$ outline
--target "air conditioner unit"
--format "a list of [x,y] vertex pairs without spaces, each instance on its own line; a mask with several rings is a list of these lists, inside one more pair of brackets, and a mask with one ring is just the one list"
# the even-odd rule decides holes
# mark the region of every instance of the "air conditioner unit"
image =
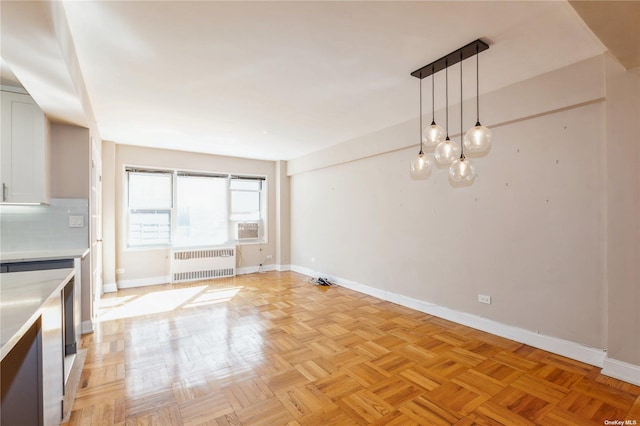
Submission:
[[254,221],[252,222],[240,222],[236,223],[236,238],[238,241],[259,239],[261,237],[262,229],[262,221]]

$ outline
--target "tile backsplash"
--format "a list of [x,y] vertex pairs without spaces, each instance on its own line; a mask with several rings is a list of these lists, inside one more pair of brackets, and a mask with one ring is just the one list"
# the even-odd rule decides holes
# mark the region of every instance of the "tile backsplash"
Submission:
[[[88,247],[89,240],[88,226],[89,222],[88,211],[88,199],[69,199],[55,198],[50,200],[50,205],[25,206],[15,205],[0,205],[0,251],[5,252],[56,249],[81,248]],[[82,227],[70,227],[70,216],[78,217],[82,216]]]

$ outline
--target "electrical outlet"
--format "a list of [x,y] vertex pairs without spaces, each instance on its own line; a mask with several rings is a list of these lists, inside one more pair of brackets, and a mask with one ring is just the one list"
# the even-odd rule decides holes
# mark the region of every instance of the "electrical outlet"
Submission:
[[478,294],[478,302],[486,304],[491,304],[491,297],[488,295],[486,295]]
[[118,268],[120,269],[116,269],[116,274],[122,274],[126,271],[125,270],[124,268]]
[[313,256],[311,259],[312,264],[313,263],[317,262],[316,261],[316,260]]
[[68,216],[68,227],[71,228],[80,228],[84,227],[84,217],[80,215],[81,216],[75,215],[72,215]]
[[271,255],[267,255],[265,258],[265,260],[272,260],[273,256]]

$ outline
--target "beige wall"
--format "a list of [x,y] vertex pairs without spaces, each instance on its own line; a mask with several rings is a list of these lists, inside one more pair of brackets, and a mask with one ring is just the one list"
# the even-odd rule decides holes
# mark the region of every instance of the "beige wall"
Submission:
[[89,199],[90,187],[90,140],[89,129],[70,125],[53,123],[50,128],[51,136],[51,197],[56,198],[80,198]]
[[[91,196],[91,142],[89,129],[72,125],[52,123],[50,127],[51,142],[50,147],[50,156],[51,196],[55,198],[80,198],[89,200]],[[81,262],[81,278],[82,322],[91,321],[92,317],[91,299],[92,273],[91,255],[87,255]],[[86,244],[89,248],[89,240]]]
[[276,253],[276,263],[286,268],[291,262],[290,241],[290,180],[287,174],[287,165],[286,161],[277,161],[276,164]]
[[[124,196],[124,171],[126,166],[167,168],[196,171],[263,175],[267,176],[267,193],[268,199],[267,218],[268,243],[242,245],[238,251],[237,268],[257,267],[261,263],[266,266],[276,262],[276,171],[275,162],[246,159],[131,146],[116,144],[112,178],[114,182],[113,191],[114,199],[112,204],[108,204],[106,197],[104,204],[104,216],[105,224],[114,217],[116,246],[108,253],[106,245],[104,253],[106,277],[108,264],[111,269],[124,269],[123,273],[116,275],[117,282],[132,284],[156,280],[169,275],[168,249],[155,249],[147,250],[126,248],[126,235],[124,216],[125,201]],[[103,165],[106,179],[108,163],[104,160]],[[265,261],[267,255],[273,256],[273,260]],[[104,193],[109,196],[106,188]],[[109,185],[106,181],[105,187]]]
[[[417,119],[289,162],[291,181],[291,264],[380,289],[588,346],[610,350],[608,355],[640,366],[638,310],[638,181],[637,109],[613,121],[611,109],[616,107],[607,84],[611,71],[603,55],[482,96],[482,121],[494,129],[494,147],[487,157],[476,160],[479,176],[473,187],[452,189],[445,170],[436,170],[428,181],[412,181],[409,176],[409,161],[417,152]],[[478,304],[477,294],[492,295],[492,305]],[[456,113],[450,128],[459,129]],[[629,158],[619,158],[626,149],[631,149]],[[466,129],[474,117],[465,115]],[[471,102],[464,111],[475,112]],[[616,232],[607,234],[615,221]],[[618,175],[609,169],[615,165]]]
[[115,190],[115,155],[116,147],[115,143],[108,141],[103,141],[102,146],[102,196],[103,214],[102,218],[103,252],[103,285],[108,289],[113,289],[116,285],[116,269],[115,264],[116,242],[115,201],[116,197]]
[[606,131],[607,155],[607,261],[608,294],[608,357],[640,366],[640,166],[640,75],[627,72],[613,59],[607,56],[605,63],[607,74],[606,82],[607,100],[607,127]]

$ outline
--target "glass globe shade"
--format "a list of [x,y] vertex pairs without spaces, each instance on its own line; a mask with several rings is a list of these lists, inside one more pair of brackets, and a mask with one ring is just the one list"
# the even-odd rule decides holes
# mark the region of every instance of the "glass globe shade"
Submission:
[[464,143],[465,151],[472,153],[480,153],[490,151],[492,139],[492,134],[491,130],[484,126],[483,126],[478,122],[475,126],[467,131],[464,138]]
[[456,160],[450,165],[449,174],[452,180],[456,182],[472,183],[475,179],[477,175],[475,167],[471,160],[463,157]]
[[421,152],[411,161],[411,165],[410,174],[413,179],[426,179],[430,176],[432,167],[431,163],[428,158],[425,154]]
[[445,137],[445,133],[444,129],[440,126],[432,122],[433,123],[425,128],[423,134],[423,141],[426,146],[432,148],[437,146],[440,142],[444,141]]
[[446,165],[452,163],[455,159],[459,157],[460,153],[459,147],[453,143],[452,143],[450,139],[446,139],[437,145],[435,151],[435,158],[438,163]]

